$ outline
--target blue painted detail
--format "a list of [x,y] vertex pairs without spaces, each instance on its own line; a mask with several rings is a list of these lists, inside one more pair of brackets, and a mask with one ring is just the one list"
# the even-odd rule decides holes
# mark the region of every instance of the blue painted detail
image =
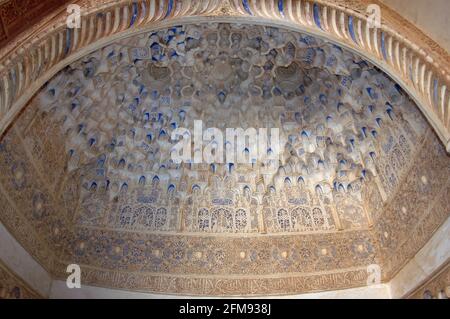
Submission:
[[348,25],[351,37],[356,44],[358,44],[358,41],[357,41],[354,29],[353,18],[352,16],[349,16],[348,23]]
[[71,109],[72,111],[78,107],[80,106],[80,102],[76,99],[72,101],[71,105]]
[[165,130],[163,129],[161,129],[159,135],[159,137],[163,137],[168,135],[167,134]]
[[170,58],[177,57],[179,56],[175,50],[172,50],[169,54],[169,56]]
[[132,8],[133,12],[132,19],[131,17],[130,27],[132,27],[136,21],[138,13],[138,6],[136,2],[133,2]]
[[175,38],[175,35],[169,34],[165,37],[165,42],[169,43],[170,42]]
[[393,110],[389,108],[386,110],[386,111],[390,119],[393,120],[392,113],[393,115]]
[[314,20],[317,26],[321,29],[322,29],[321,24],[320,18],[320,14],[319,10],[320,10],[319,6],[316,2],[313,6]]
[[305,96],[304,101],[305,104],[308,105],[310,104],[311,100],[312,99],[308,96]]
[[366,90],[370,98],[375,100],[378,99],[378,95],[374,90],[373,88],[369,87],[367,88],[366,89]]
[[65,53],[63,54],[67,55],[69,53],[71,46],[72,38],[72,34],[73,30],[68,28],[66,34],[66,42]]
[[380,126],[381,128],[382,120],[381,118],[376,118],[376,122],[379,128]]
[[337,59],[335,55],[331,55],[327,60],[326,62],[326,66],[328,67],[332,67],[337,63]]
[[307,64],[312,64],[314,60],[316,52],[315,51],[313,48],[308,48],[306,51],[306,53],[303,58],[303,62],[305,62]]
[[167,18],[171,13],[173,9],[174,0],[169,0],[168,9],[168,10],[164,18]]
[[361,172],[363,177],[366,177],[367,173],[368,172],[364,169],[363,168],[362,172]]
[[315,189],[316,191],[317,192],[321,192],[319,193],[323,192],[323,190],[321,186],[320,185],[316,185]]
[[369,65],[367,61],[361,61],[357,63],[360,67],[369,67]]
[[284,15],[284,13],[283,0],[279,0],[278,3],[278,7],[279,11],[282,15],[283,17]]
[[253,15],[250,9],[249,5],[248,0],[242,0],[242,3],[244,7],[248,14],[249,13],[251,15]]
[[343,53],[343,49],[339,46],[335,44],[333,44],[332,47],[337,50],[341,53]]
[[386,33],[382,32],[381,37],[381,48],[383,55],[384,58],[387,62],[387,55],[385,43],[385,34]]
[[367,128],[366,127],[362,127],[362,132],[365,138],[366,136],[367,138]]
[[218,97],[219,102],[223,104],[225,101],[227,96],[226,96],[225,92],[219,92]]
[[316,38],[315,38],[311,36],[307,35],[305,36],[301,36],[299,40],[300,42],[305,44],[309,46],[317,45],[317,43]]

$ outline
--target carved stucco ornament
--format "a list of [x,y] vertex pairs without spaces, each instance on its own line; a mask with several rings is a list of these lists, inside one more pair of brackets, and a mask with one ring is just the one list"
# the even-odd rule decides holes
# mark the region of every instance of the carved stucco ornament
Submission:
[[[211,295],[250,295],[287,294],[366,285],[367,265],[375,263],[382,265],[384,281],[388,281],[406,261],[410,259],[448,215],[449,167],[445,151],[416,106],[395,83],[371,64],[353,53],[315,37],[281,28],[223,23],[199,23],[159,29],[121,39],[81,57],[48,81],[6,134],[0,145],[0,184],[1,220],[21,243],[55,278],[64,278],[67,263],[81,264],[86,284],[164,293]],[[178,165],[170,161],[170,134],[177,126],[192,128],[195,118],[218,128],[248,126],[278,127],[286,140],[279,169],[273,173],[264,172],[259,164]]]
[[[39,29],[43,35],[4,64],[0,89],[1,109],[7,117],[2,123],[13,123],[0,143],[0,184],[1,220],[31,254],[56,278],[65,279],[67,263],[81,263],[86,284],[150,292],[207,295],[244,295],[291,294],[366,285],[368,264],[381,263],[383,281],[387,281],[419,250],[448,216],[449,167],[446,152],[412,101],[394,82],[373,66],[372,61],[409,79],[408,67],[412,66],[412,84],[425,100],[439,95],[434,114],[448,114],[445,76],[438,81],[435,92],[430,69],[419,54],[390,33],[386,33],[384,50],[380,43],[380,33],[355,32],[358,49],[369,61],[344,48],[354,45],[347,18],[356,12],[324,2],[283,1],[284,18],[276,1],[136,1],[137,7],[131,2],[105,1],[101,8],[97,1],[82,3],[89,7],[83,19],[89,27],[66,34],[62,17],[54,29]],[[281,168],[274,174],[264,174],[249,165],[175,165],[170,162],[170,131],[178,125],[190,126],[197,116],[214,125],[239,125],[245,123],[280,127],[287,140]],[[241,25],[213,22],[223,8]],[[14,122],[12,114],[18,112],[35,91],[37,96]],[[179,22],[188,17],[207,17],[195,24]],[[276,28],[248,25],[249,21],[280,25]],[[322,42],[321,35],[342,43],[341,47]],[[352,26],[364,25],[364,20],[356,14]],[[306,33],[289,31],[285,28],[306,29]],[[197,51],[215,55],[209,60]]]

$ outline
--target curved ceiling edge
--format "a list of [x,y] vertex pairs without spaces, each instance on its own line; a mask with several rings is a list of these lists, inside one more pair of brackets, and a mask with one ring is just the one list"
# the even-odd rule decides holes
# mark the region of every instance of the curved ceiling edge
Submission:
[[[349,9],[339,2],[331,4],[327,1],[293,0],[278,1],[272,0],[230,0],[226,1],[212,0],[193,1],[189,0],[137,0],[132,2],[124,1],[105,1],[101,4],[84,1],[77,1],[85,10],[82,16],[82,27],[78,29],[68,29],[65,22],[66,16],[60,15],[54,22],[47,25],[34,36],[28,38],[1,58],[0,71],[0,134],[4,133],[15,117],[44,83],[65,66],[82,56],[113,41],[130,35],[176,24],[202,21],[221,20],[259,24],[272,24],[315,35],[338,44],[362,56],[379,67],[401,85],[415,101],[450,153],[450,73],[447,66],[435,62],[449,57],[437,57],[435,53],[423,48],[430,47],[422,40],[418,39],[422,46],[415,44],[385,23],[379,28],[371,28],[367,16]],[[364,1],[360,0],[359,7],[363,6]]]

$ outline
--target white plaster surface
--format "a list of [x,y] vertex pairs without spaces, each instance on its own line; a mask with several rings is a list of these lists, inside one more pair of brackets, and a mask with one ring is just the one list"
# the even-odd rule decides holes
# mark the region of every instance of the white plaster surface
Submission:
[[21,246],[0,222],[0,259],[6,266],[27,283],[36,291],[44,297],[48,298],[52,279],[45,269],[40,266],[28,252]]
[[421,267],[428,276],[437,270],[435,268],[445,263],[450,257],[450,219],[448,219],[439,229],[435,234],[429,241],[416,255],[414,259]]
[[438,229],[430,240],[402,270],[391,280],[390,285],[391,296],[394,298],[400,298],[406,295],[428,278],[444,264],[450,259],[450,218],[448,218],[444,224]]
[[401,298],[409,291],[415,288],[417,284],[425,280],[426,280],[427,276],[421,268],[413,258],[390,282],[390,292],[392,297],[396,299]]

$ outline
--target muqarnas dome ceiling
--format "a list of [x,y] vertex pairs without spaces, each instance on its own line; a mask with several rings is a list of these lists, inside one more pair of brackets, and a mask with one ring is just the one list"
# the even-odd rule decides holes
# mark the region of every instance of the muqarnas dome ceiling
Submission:
[[[435,192],[437,186],[448,192],[449,162],[444,150],[415,105],[395,83],[373,65],[340,47],[308,35],[271,27],[211,23],[175,27],[126,38],[88,55],[59,72],[30,103],[2,144],[3,161],[10,176],[2,181],[10,184],[11,191],[29,195],[31,201],[22,210],[50,249],[51,271],[63,277],[65,264],[81,263],[88,283],[113,287],[169,293],[220,295],[249,295],[291,293],[365,285],[368,265],[377,264],[384,266],[383,280],[387,280],[402,261],[391,262],[390,258],[403,242],[400,237],[412,230],[421,218],[410,204],[426,195],[430,203],[448,200]],[[175,142],[169,136],[178,127],[193,129],[195,120],[202,120],[205,127],[230,128],[279,128],[283,145],[278,171],[268,171],[258,163],[175,164],[170,157]],[[23,159],[16,159],[8,150],[22,142]],[[398,192],[404,186],[409,192]]]
[[[365,191],[380,169],[380,183],[386,192],[395,187],[401,167],[409,160],[418,136],[422,135],[424,128],[411,104],[388,78],[364,61],[336,46],[323,43],[317,39],[271,28],[224,25],[203,25],[174,28],[125,40],[88,56],[59,74],[39,96],[42,109],[54,119],[63,122],[66,150],[70,155],[68,171],[80,171],[82,207],[78,220],[81,224],[98,225],[102,216],[109,215],[108,224],[115,228],[169,231],[216,232],[260,232],[262,226],[270,232],[327,230],[341,228],[361,228],[368,225],[370,212],[364,208]],[[202,164],[173,164],[171,150],[176,141],[171,141],[171,132],[179,127],[193,128],[193,120],[202,120],[205,127],[230,128],[280,128],[285,145],[278,172],[267,172],[258,165]],[[391,149],[397,156],[385,156]]]

